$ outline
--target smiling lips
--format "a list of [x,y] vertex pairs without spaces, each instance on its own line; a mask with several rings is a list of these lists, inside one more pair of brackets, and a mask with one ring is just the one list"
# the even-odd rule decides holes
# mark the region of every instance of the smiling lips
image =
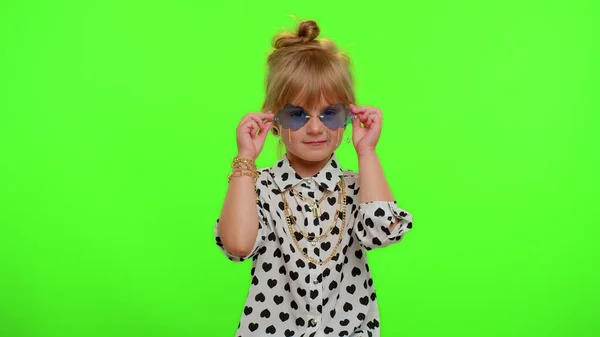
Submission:
[[312,141],[308,142],[304,142],[305,144],[310,145],[316,146],[321,145],[326,143],[326,141]]

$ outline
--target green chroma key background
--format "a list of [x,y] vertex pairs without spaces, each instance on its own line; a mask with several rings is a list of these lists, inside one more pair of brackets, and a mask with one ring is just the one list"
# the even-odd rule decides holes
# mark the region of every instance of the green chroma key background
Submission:
[[[414,228],[401,244],[368,253],[381,308],[382,336],[575,336],[600,336],[600,255],[598,247],[599,98],[598,3],[593,1],[508,1],[497,2],[463,1],[390,2],[307,1],[297,2],[271,1],[14,1],[1,4],[0,101],[0,337],[75,337],[234,336],[248,287],[250,263],[232,264],[217,250],[212,231],[226,191],[231,161],[236,153],[235,128],[242,115],[261,108],[266,59],[272,36],[283,28],[295,28],[294,18],[318,20],[324,38],[333,38],[352,58],[359,104],[382,108],[385,127],[377,150],[400,205],[414,214]],[[346,169],[357,169],[357,159],[351,144],[342,143],[337,155]],[[276,139],[270,135],[257,166],[269,166],[277,159]]]

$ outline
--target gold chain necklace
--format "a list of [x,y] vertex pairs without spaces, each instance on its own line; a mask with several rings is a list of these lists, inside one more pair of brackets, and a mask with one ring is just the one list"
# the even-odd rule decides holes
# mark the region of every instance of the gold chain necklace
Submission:
[[[339,201],[338,202],[340,205],[334,215],[331,226],[325,231],[321,235],[317,236],[311,233],[311,234],[306,233],[300,229],[300,225],[297,224],[295,220],[293,220],[293,224],[294,224],[297,230],[302,236],[307,238],[311,243],[314,247],[316,245],[316,241],[319,241],[328,236],[333,230],[335,226],[341,211],[341,205]],[[342,185],[341,179],[337,186],[341,189],[340,190],[338,199],[343,197],[341,187],[342,189],[341,183]],[[286,202],[287,204],[287,199]]]
[[313,212],[313,216],[316,218],[320,217],[321,215],[320,203],[329,195],[329,191],[324,191],[322,197],[317,201],[310,200],[302,195],[300,192],[298,192],[292,188],[291,191],[293,195],[297,196],[303,201],[308,204],[309,209]]
[[[342,178],[340,180],[340,199],[338,202],[339,205],[341,201],[341,223],[340,232],[338,236],[338,239],[333,249],[331,254],[324,260],[318,260],[309,256],[304,251],[301,247],[295,235],[293,235],[294,231],[292,223],[296,224],[294,218],[290,213],[289,206],[284,192],[281,193],[284,205],[284,209],[286,217],[286,220],[290,234],[297,248],[303,256],[304,258],[313,263],[319,265],[323,265],[328,263],[335,255],[343,238],[344,231],[345,227],[346,213],[346,206],[345,185]],[[340,211],[336,212],[339,213]]]

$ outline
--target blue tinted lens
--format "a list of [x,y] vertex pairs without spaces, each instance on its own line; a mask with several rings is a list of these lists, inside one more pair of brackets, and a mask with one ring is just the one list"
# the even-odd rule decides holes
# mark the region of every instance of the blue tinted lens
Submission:
[[350,120],[350,116],[349,111],[343,104],[336,104],[336,105],[328,107],[321,112],[321,118],[324,124],[329,128],[334,130],[335,129],[341,128],[347,125]]
[[307,123],[307,113],[300,107],[294,106],[287,104],[277,115],[276,120],[283,128],[288,129],[297,130]]
[[[309,115],[303,108],[289,104],[287,104],[276,116],[275,121],[284,128],[287,129],[297,130],[304,126],[308,121]],[[342,128],[351,123],[350,112],[349,108],[342,104],[335,104],[337,105],[330,106],[326,108],[321,112],[320,117],[321,121],[329,128],[333,130],[340,128]]]

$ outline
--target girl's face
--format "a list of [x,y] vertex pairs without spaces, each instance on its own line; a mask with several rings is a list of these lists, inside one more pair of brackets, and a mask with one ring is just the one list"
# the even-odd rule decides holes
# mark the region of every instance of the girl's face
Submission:
[[276,115],[275,122],[279,125],[281,141],[285,144],[286,152],[305,161],[312,162],[322,161],[329,158],[332,153],[336,150],[342,140],[344,129],[350,122],[350,110],[345,104],[324,102],[320,103],[312,111],[298,103],[293,102],[283,107]]

